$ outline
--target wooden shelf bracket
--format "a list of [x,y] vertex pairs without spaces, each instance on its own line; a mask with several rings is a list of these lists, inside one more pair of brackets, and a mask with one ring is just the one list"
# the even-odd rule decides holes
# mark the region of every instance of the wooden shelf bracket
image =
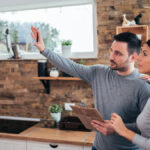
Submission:
[[56,80],[59,81],[57,80],[71,81],[81,81],[81,79],[74,77],[33,77],[33,79],[40,80],[42,83],[45,89],[47,94],[50,94],[50,82],[52,79],[52,81]]

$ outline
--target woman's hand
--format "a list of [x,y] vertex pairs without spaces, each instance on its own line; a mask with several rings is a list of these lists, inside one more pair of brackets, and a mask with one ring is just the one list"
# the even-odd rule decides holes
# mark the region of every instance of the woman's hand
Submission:
[[[34,41],[34,46],[35,46],[40,50],[38,51],[43,52],[45,48],[45,47],[40,31],[38,29],[32,26],[31,27],[31,32],[32,30],[31,35]],[[38,42],[37,40],[38,37]]]
[[120,135],[128,139],[128,140],[132,142],[134,137],[136,133],[135,133],[132,131],[126,128],[125,124],[123,122],[121,117],[115,113],[112,113],[111,116],[111,124],[115,131]]
[[117,133],[122,136],[124,136],[124,135],[126,132],[128,130],[123,122],[121,117],[115,113],[112,113],[111,116],[111,120],[112,126]]
[[145,74],[141,77],[143,80],[148,80],[146,81],[150,83],[150,76]]
[[92,120],[91,125],[99,132],[100,132],[104,135],[110,135],[114,133],[115,131],[112,126],[111,123],[111,121],[109,120],[104,120],[104,122],[101,122],[97,120]]

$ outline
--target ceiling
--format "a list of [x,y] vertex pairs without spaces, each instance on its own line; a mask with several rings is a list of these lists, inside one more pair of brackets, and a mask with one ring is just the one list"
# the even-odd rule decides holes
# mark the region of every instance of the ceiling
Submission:
[[30,9],[42,8],[53,7],[59,6],[74,5],[78,3],[78,4],[84,4],[95,0],[0,0],[0,12],[9,11],[21,10]]

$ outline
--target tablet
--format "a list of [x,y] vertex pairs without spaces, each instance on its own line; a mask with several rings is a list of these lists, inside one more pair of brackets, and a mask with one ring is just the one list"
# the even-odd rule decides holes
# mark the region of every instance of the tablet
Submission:
[[87,129],[94,130],[96,129],[91,125],[91,121],[93,120],[97,120],[103,122],[104,122],[104,121],[102,117],[96,108],[87,108],[79,106],[70,106],[75,114],[81,121]]

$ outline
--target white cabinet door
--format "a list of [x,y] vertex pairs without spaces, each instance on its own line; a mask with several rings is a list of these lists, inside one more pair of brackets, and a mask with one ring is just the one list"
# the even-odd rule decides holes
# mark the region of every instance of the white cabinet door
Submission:
[[45,142],[39,142],[31,141],[27,141],[27,150],[83,150],[83,146],[70,144],[61,144],[57,143]]
[[91,150],[92,148],[92,146],[84,146],[84,150]]
[[21,140],[17,140],[2,138],[0,138],[0,150],[26,150],[26,141]]

